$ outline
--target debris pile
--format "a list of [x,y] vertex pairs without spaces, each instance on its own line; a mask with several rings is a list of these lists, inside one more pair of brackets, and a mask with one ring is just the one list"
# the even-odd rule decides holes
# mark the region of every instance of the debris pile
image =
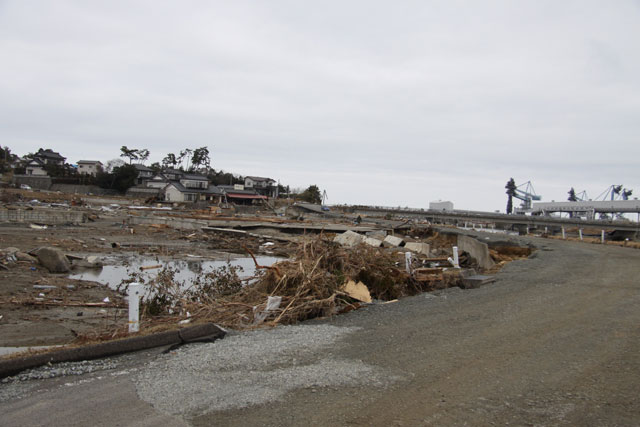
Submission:
[[[374,300],[387,301],[452,284],[457,281],[452,278],[460,273],[440,274],[441,286],[434,286],[434,281],[430,279],[420,282],[407,272],[403,262],[399,262],[396,254],[380,250],[365,244],[349,247],[344,247],[324,237],[320,236],[311,240],[305,240],[293,258],[279,262],[271,266],[257,266],[258,272],[248,285],[242,286],[236,270],[229,266],[210,273],[187,288],[174,280],[174,272],[165,269],[147,284],[148,290],[143,302],[147,322],[174,322],[187,316],[189,320],[211,321],[227,327],[248,328],[263,324],[289,324],[317,317],[327,316],[357,308]],[[131,282],[140,281],[140,277],[132,277]]]

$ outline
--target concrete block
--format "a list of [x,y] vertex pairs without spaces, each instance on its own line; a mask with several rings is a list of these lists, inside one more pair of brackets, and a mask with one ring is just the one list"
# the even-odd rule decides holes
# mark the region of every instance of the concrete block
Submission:
[[373,230],[375,231],[370,231],[366,233],[367,238],[368,237],[377,239],[382,241],[383,240],[384,240],[387,235],[385,231],[379,230]]
[[429,255],[430,253],[430,245],[426,243],[416,242],[407,242],[404,247],[412,252],[425,255]]
[[334,242],[341,244],[342,246],[353,247],[359,244],[364,242],[364,236],[350,230],[338,235],[334,238]]
[[382,246],[382,240],[379,240],[375,238],[368,237],[364,237],[364,238],[363,242],[369,245],[374,247],[378,247]]
[[478,263],[478,266],[483,269],[491,269],[495,264],[490,255],[488,245],[473,238],[465,235],[458,235],[458,247],[461,252],[465,252]]
[[404,246],[405,243],[403,239],[399,237],[389,235],[385,237],[384,242],[396,247],[403,246]]

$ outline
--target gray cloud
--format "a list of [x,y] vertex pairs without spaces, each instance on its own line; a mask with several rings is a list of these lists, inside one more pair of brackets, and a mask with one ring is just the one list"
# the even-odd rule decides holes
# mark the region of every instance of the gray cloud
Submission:
[[596,194],[614,182],[633,187],[639,185],[634,163],[640,152],[635,140],[640,131],[640,55],[637,51],[639,9],[635,2],[523,2],[419,1],[398,2],[369,1],[308,3],[295,1],[245,2],[37,2],[0,2],[0,52],[4,66],[0,68],[0,143],[22,154],[46,146],[60,151],[71,160],[117,158],[120,145],[150,148],[152,162],[186,147],[210,146],[215,167],[243,174],[269,175],[295,187],[317,184],[328,191],[331,203],[350,202],[424,207],[435,198],[451,199],[462,209],[504,209],[504,184],[511,175],[520,183],[531,179],[546,200],[563,198],[570,185]]

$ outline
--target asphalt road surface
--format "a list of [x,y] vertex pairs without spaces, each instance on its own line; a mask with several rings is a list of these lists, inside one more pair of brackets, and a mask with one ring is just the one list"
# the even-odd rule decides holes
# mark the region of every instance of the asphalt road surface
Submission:
[[311,322],[298,326],[231,336],[213,344],[193,345],[165,355],[150,352],[119,360],[119,368],[78,376],[0,385],[2,426],[56,425],[334,425],[546,425],[640,426],[640,251],[636,249],[546,240],[533,240],[539,249],[530,259],[511,263],[498,274],[496,282],[475,290],[453,290],[403,299],[396,303],[373,306],[331,319]]

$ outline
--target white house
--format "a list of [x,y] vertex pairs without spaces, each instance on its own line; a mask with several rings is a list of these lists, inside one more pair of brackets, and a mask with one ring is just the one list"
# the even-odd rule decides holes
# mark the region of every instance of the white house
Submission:
[[26,175],[39,176],[46,176],[48,175],[44,167],[45,166],[44,162],[39,159],[35,158],[29,161],[26,165]]
[[103,168],[103,164],[99,161],[89,160],[80,160],[77,162],[78,168],[78,173],[83,174],[89,175],[96,176],[98,172],[101,172]]
[[277,197],[277,190],[276,181],[270,178],[253,176],[246,176],[244,184],[245,188],[250,189],[255,189],[259,194],[273,197]]
[[171,181],[163,190],[165,201],[174,202],[186,202],[207,201],[215,203],[220,202],[224,194],[220,189],[213,185],[209,185],[204,188],[188,188],[179,182]]

